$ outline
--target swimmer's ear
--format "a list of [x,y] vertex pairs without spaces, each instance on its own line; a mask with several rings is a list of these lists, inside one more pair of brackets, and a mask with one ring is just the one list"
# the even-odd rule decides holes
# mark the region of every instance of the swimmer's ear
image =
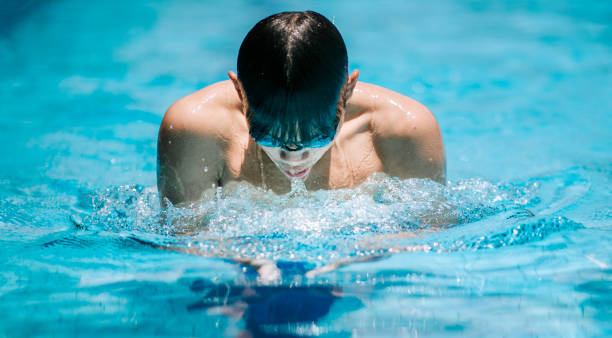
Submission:
[[354,70],[351,75],[347,78],[346,86],[344,94],[344,102],[348,101],[352,95],[357,83],[359,75],[359,71],[358,70]]
[[229,70],[228,75],[229,79],[231,80],[233,84],[241,102],[245,107],[246,105],[246,96],[244,90],[240,81],[235,73]]

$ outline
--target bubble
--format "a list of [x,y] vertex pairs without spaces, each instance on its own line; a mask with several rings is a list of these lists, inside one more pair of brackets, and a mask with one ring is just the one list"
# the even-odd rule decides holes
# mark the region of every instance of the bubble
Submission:
[[307,262],[318,267],[333,262],[411,251],[436,252],[463,250],[485,250],[507,245],[518,245],[543,238],[555,232],[579,227],[565,219],[539,219],[526,209],[538,201],[536,184],[496,184],[476,179],[449,182],[447,186],[425,179],[401,180],[376,173],[357,188],[349,189],[308,191],[302,180],[292,180],[291,193],[279,195],[243,182],[235,182],[231,189],[211,184],[212,194],[203,194],[210,198],[185,207],[176,207],[166,199],[167,208],[161,209],[156,187],[132,186],[111,187],[94,197],[94,213],[75,222],[85,229],[99,228],[120,233],[136,234],[141,239],[180,250],[189,248],[189,253],[227,258],[258,259]]

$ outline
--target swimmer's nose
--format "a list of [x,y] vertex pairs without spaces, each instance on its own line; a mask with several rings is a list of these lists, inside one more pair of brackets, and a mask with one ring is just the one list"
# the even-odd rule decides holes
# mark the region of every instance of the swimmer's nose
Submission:
[[303,147],[302,145],[289,142],[281,146],[282,149],[289,151],[299,151],[303,149]]
[[290,162],[299,161],[303,161],[308,159],[310,155],[308,150],[294,151],[289,151],[282,149],[280,151],[280,158],[283,160]]

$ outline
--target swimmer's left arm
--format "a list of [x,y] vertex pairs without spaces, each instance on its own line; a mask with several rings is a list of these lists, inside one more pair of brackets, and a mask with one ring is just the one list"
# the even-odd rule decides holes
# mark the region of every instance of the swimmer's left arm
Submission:
[[421,104],[408,98],[404,98],[403,106],[409,109],[403,110],[393,108],[376,112],[373,122],[374,140],[375,147],[383,164],[383,171],[388,174],[402,179],[407,178],[428,178],[444,184],[446,180],[446,165],[444,148],[440,131],[437,121],[431,112]]

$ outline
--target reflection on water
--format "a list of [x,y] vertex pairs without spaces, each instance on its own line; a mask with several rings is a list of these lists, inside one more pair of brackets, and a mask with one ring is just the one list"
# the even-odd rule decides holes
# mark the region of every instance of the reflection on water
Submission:
[[342,288],[324,285],[288,287],[282,286],[269,287],[265,286],[244,286],[225,284],[216,284],[206,280],[198,279],[192,282],[190,289],[200,297],[197,301],[188,305],[188,310],[192,312],[199,311],[207,311],[207,313],[219,313],[243,320],[245,332],[253,336],[318,336],[326,332],[314,323],[329,313],[331,307],[336,300],[343,298],[343,302],[351,305],[346,311],[356,310],[363,305],[356,296],[343,296]]

